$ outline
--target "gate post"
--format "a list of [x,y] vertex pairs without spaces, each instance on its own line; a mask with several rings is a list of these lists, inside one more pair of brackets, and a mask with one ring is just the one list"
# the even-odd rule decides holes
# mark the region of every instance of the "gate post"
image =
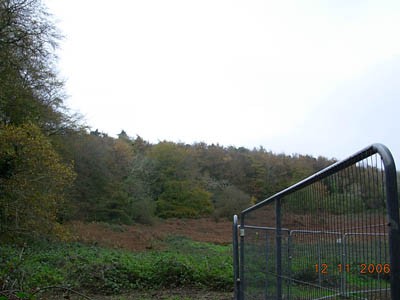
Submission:
[[245,242],[244,238],[244,231],[245,225],[244,220],[246,215],[242,212],[240,216],[240,229],[239,236],[240,234],[239,253],[239,278],[240,280],[238,294],[238,300],[244,300],[245,279],[244,276],[244,266],[245,262],[244,255]]
[[238,219],[237,215],[234,215],[233,220],[233,257],[234,277],[234,298],[235,300],[239,300],[240,286],[239,265],[239,260],[238,239]]
[[276,218],[276,256],[277,260],[276,261],[277,281],[276,292],[277,300],[282,300],[282,252],[281,219],[281,200],[282,199],[278,198],[275,203],[276,205],[275,210],[277,211],[275,212]]
[[389,247],[391,275],[390,277],[391,291],[391,299],[400,299],[400,258],[399,254],[400,250],[400,237],[399,210],[397,184],[397,176],[395,163],[392,155],[388,149],[383,144],[374,144],[373,146],[381,156],[384,165],[385,177],[385,188],[387,207],[387,211],[389,231]]

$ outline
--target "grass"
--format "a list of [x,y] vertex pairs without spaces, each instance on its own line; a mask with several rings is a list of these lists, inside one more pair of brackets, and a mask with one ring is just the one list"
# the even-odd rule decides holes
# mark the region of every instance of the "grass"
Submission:
[[[127,291],[136,290],[154,290],[184,287],[191,287],[219,291],[231,291],[233,287],[232,271],[231,247],[193,241],[182,237],[170,237],[165,242],[168,247],[164,250],[141,252],[133,252],[103,248],[75,243],[55,243],[45,242],[32,244],[24,247],[5,245],[0,246],[1,255],[0,260],[0,286],[4,290],[16,289],[26,291],[32,291],[49,286],[66,286],[78,290],[96,294],[108,295],[117,295]],[[172,299],[187,299],[185,298],[169,298]]]

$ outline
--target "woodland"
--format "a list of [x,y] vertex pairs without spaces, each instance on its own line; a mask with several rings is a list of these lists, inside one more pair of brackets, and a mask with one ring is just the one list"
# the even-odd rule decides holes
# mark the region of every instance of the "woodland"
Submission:
[[323,157],[316,158],[308,155],[290,155],[273,153],[260,146],[253,149],[200,142],[189,144],[166,141],[150,143],[140,136],[131,137],[123,130],[116,138],[98,130],[92,130],[79,115],[72,113],[65,105],[66,96],[63,82],[58,76],[56,51],[58,43],[62,37],[47,10],[39,0],[0,0],[0,236],[3,241],[18,238],[41,236],[61,238],[67,234],[63,228],[64,223],[74,220],[89,222],[93,221],[123,224],[143,223],[151,224],[158,218],[197,218],[207,216],[216,218],[231,218],[232,214],[329,165],[334,161]]

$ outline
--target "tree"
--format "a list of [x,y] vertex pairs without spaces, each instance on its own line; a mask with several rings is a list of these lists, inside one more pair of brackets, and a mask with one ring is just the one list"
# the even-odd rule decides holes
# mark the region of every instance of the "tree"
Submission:
[[62,163],[60,157],[54,150],[51,144],[36,125],[30,124],[20,126],[6,125],[0,127],[0,214],[1,218],[0,225],[0,232],[2,236],[24,233],[29,234],[47,234],[51,235],[60,233],[60,225],[57,218],[57,214],[62,207],[66,190],[75,178],[71,167]]
[[174,143],[170,142],[161,142],[153,146],[149,152],[148,156],[156,162],[156,166],[160,176],[160,180],[163,182],[170,180],[178,180],[190,177],[193,170],[190,165],[190,160],[188,156],[188,151],[184,148]]
[[137,153],[134,157],[130,165],[131,169],[129,174],[124,183],[129,199],[129,203],[126,209],[131,219],[136,222],[147,224],[153,223],[155,214],[155,210],[154,191],[153,192],[154,183],[157,178],[154,165],[154,161],[140,153]]
[[198,217],[210,214],[212,210],[211,199],[211,193],[210,193],[188,181],[183,181],[171,180],[166,183],[163,193],[160,196],[157,201],[156,211],[157,215],[164,218],[175,217]]
[[109,184],[112,176],[106,162],[108,154],[111,152],[111,146],[108,138],[103,138],[93,134],[89,134],[83,132],[73,135],[67,136],[70,152],[70,159],[74,161],[74,169],[77,174],[77,178],[70,194],[70,198],[71,206],[68,213],[68,218],[74,218],[84,220],[97,220],[97,214],[100,205],[108,199],[109,195]]
[[214,211],[214,215],[217,219],[221,217],[226,218],[230,220],[234,214],[238,214],[240,212],[244,209],[250,206],[251,202],[251,197],[247,194],[236,187],[236,186],[231,185],[225,187],[220,191],[215,193],[214,199],[214,205],[215,207]]
[[126,141],[130,141],[130,138],[127,133],[123,130],[121,130],[121,131],[118,135],[118,139],[121,139]]
[[90,221],[105,221],[125,223],[129,223],[130,219],[128,215],[129,199],[126,187],[125,182],[129,174],[133,158],[133,150],[129,143],[122,139],[115,139],[96,131],[89,134],[84,132],[66,137],[70,148],[70,156],[74,163],[74,167],[77,174],[77,179],[71,192],[70,198],[72,204],[70,210],[69,218],[73,218]]
[[73,124],[72,118],[68,115],[63,103],[63,83],[58,79],[55,69],[56,56],[54,50],[60,37],[48,13],[40,0],[0,0],[0,123],[5,124],[14,124],[19,125],[29,122],[36,124],[48,135],[54,134],[64,130]]

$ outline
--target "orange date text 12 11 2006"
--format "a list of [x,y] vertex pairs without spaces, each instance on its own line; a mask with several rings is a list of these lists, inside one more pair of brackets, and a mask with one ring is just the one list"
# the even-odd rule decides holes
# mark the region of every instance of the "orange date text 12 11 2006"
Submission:
[[[372,263],[366,264],[367,263],[357,264],[357,269],[358,273],[363,274],[389,274],[390,272],[390,264],[379,264],[381,263],[375,264]],[[336,270],[332,269],[332,267],[325,263],[321,263],[323,264],[315,264],[315,271],[318,273],[324,274],[328,274],[330,271],[335,272],[335,271],[341,273],[341,272],[345,272],[349,273],[351,269],[351,268],[350,264],[340,264],[336,265]]]

